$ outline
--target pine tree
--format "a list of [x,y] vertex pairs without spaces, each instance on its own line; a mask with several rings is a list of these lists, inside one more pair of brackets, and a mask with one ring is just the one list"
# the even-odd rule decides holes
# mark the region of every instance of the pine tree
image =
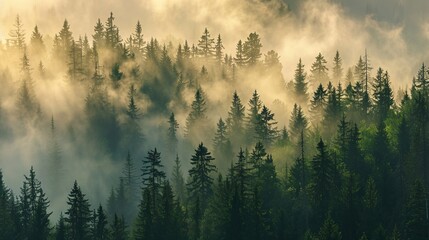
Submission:
[[299,145],[299,150],[300,148],[299,154],[291,168],[290,173],[290,177],[289,181],[294,192],[296,197],[298,197],[302,194],[305,194],[306,189],[309,182],[309,168],[307,163],[306,162],[304,152],[304,131],[302,131],[300,140]]
[[306,74],[304,69],[305,65],[302,62],[300,58],[295,71],[294,80],[294,91],[295,97],[297,102],[301,104],[306,104],[308,100],[308,92],[307,94],[308,89],[306,79]]
[[132,34],[132,38],[133,50],[135,51],[134,54],[140,54],[140,56],[142,56],[144,52],[144,47],[146,43],[143,38],[142,27],[140,23],[140,21],[138,21],[136,25],[134,33]]
[[160,154],[155,147],[155,150],[150,150],[145,158],[142,162],[142,179],[143,179],[142,183],[144,188],[150,190],[150,196],[152,197],[151,201],[152,206],[155,206],[157,197],[158,197],[159,191],[163,182],[165,178],[165,173],[161,169],[164,167],[161,163],[161,159]]
[[260,97],[256,90],[255,90],[253,94],[251,99],[249,101],[249,106],[248,115],[246,121],[246,127],[248,135],[248,137],[252,139],[256,137],[257,131],[256,133],[259,123],[259,113],[262,107],[262,103],[260,99]]
[[299,134],[301,134],[301,132],[306,130],[308,126],[308,122],[305,116],[301,107],[294,103],[294,107],[289,121],[289,127],[291,135],[291,139],[295,141],[298,139]]
[[421,240],[428,238],[428,233],[427,229],[428,225],[427,220],[427,199],[423,184],[419,181],[416,181],[413,185],[411,190],[411,194],[408,201],[406,208],[406,220],[405,225],[406,235],[408,239],[412,239]]
[[222,63],[223,55],[223,51],[224,47],[222,42],[221,35],[219,34],[216,41],[215,48],[215,56],[216,60],[219,64]]
[[67,223],[69,231],[68,230],[70,238],[75,239],[87,239],[89,235],[89,225],[91,217],[90,205],[88,201],[85,197],[77,183],[77,181],[75,181],[72,189],[68,196],[67,203],[69,207],[65,214],[66,214],[65,222]]
[[185,182],[181,168],[181,164],[178,155],[176,155],[175,164],[173,168],[172,178],[173,188],[173,189],[179,201],[184,201],[185,199]]
[[320,229],[319,234],[319,240],[340,240],[342,239],[342,235],[340,231],[339,226],[332,220],[331,216],[328,216]]
[[244,53],[243,44],[241,40],[238,41],[236,48],[236,53],[234,59],[235,64],[239,67],[245,66],[246,61],[245,58]]
[[58,35],[59,39],[59,44],[58,49],[55,49],[56,54],[58,54],[59,59],[63,61],[67,64],[67,60],[72,49],[72,45],[74,44],[74,39],[73,41],[72,33],[70,30],[70,26],[67,20],[64,20],[63,26]]
[[96,24],[94,28],[94,35],[92,35],[94,43],[95,46],[102,47],[105,45],[105,32],[103,23],[98,19]]
[[246,65],[251,66],[255,65],[258,62],[262,55],[261,52],[262,45],[260,41],[259,35],[255,32],[254,33],[250,33],[243,45],[243,52],[244,58],[246,62]]
[[153,205],[152,197],[149,188],[144,188],[142,199],[140,204],[134,236],[136,240],[154,240],[156,235],[155,228],[155,220],[154,211],[156,210],[156,206]]
[[159,225],[157,230],[159,237],[158,239],[163,239],[167,240],[171,239],[177,239],[174,237],[178,236],[178,231],[175,218],[175,213],[174,197],[172,189],[170,184],[167,180],[163,185],[162,192],[160,208]]
[[30,43],[31,48],[31,52],[36,55],[39,55],[45,52],[46,51],[46,47],[44,43],[42,34],[39,32],[38,27],[37,25],[36,25],[32,33]]
[[211,37],[209,32],[206,27],[203,33],[203,34],[198,42],[199,54],[200,56],[205,58],[207,61],[215,56],[215,48],[214,43],[215,45],[215,40],[212,38]]
[[212,193],[212,189],[213,179],[210,175],[216,171],[216,167],[211,163],[214,159],[211,154],[205,146],[201,142],[195,150],[195,154],[192,156],[191,161],[192,168],[189,171],[190,181],[187,183],[189,191],[190,197],[194,199],[198,198],[201,202],[202,209],[205,209],[208,200]]
[[386,119],[389,112],[394,103],[393,95],[392,90],[390,86],[390,82],[388,73],[379,68],[376,75],[374,79],[373,88],[374,110],[377,117],[380,122]]
[[55,240],[66,240],[66,227],[65,220],[61,211],[60,216],[58,222],[56,225],[56,227]]
[[317,146],[318,153],[314,157],[311,163],[312,173],[311,190],[314,204],[314,208],[318,212],[316,215],[319,220],[320,220],[326,217],[326,213],[329,211],[331,200],[331,196],[332,190],[334,186],[334,181],[333,177],[334,167],[329,155],[327,147],[321,139]]
[[130,118],[134,120],[138,120],[140,117],[140,109],[136,106],[135,101],[135,97],[137,93],[136,88],[135,90],[134,84],[131,84],[131,85],[128,92],[128,106],[127,113]]
[[258,124],[256,129],[257,137],[257,141],[261,141],[265,146],[270,146],[274,141],[277,136],[277,127],[275,126],[277,123],[274,119],[274,113],[273,113],[264,105],[262,108],[261,112],[258,116]]
[[122,171],[122,177],[124,184],[127,199],[131,201],[132,202],[138,198],[135,196],[135,192],[137,189],[137,176],[136,169],[134,165],[134,161],[129,151],[128,151]]
[[120,42],[119,36],[118,35],[118,31],[119,31],[117,27],[114,23],[115,16],[114,18],[112,11],[105,24],[105,38],[107,46],[112,49],[116,48]]
[[10,209],[11,208],[10,193],[11,191],[6,186],[3,179],[3,174],[0,168],[0,239],[4,240],[13,238],[13,230],[14,226],[13,220]]
[[322,83],[322,84],[326,84],[329,82],[329,78],[328,73],[327,74],[328,69],[326,66],[327,62],[324,57],[321,53],[319,53],[314,63],[313,63],[310,72],[311,70],[311,75],[310,77],[313,84]]
[[230,109],[228,113],[228,117],[226,122],[227,124],[228,134],[232,139],[237,140],[241,140],[239,136],[242,136],[244,130],[243,127],[244,120],[245,114],[245,108],[242,104],[240,98],[237,93],[238,92],[234,91],[233,98]]
[[243,202],[245,198],[249,193],[250,188],[249,190],[250,185],[249,184],[251,179],[249,178],[251,177],[250,173],[246,159],[245,154],[242,148],[241,147],[239,153],[237,156],[238,160],[237,161],[234,165],[232,170],[233,172],[233,183],[237,184],[235,189],[239,192],[238,193],[241,200],[237,200]]
[[107,226],[108,226],[107,217],[101,205],[99,205],[99,206],[96,213],[97,219],[96,218],[95,233],[95,239],[98,240],[105,240],[109,239],[109,232]]
[[177,121],[173,112],[172,112],[169,118],[168,123],[167,137],[167,141],[169,146],[170,152],[176,152],[177,150],[178,139],[177,136],[177,131],[179,127],[179,125]]
[[310,101],[311,103],[310,112],[313,120],[317,122],[323,117],[323,115],[327,102],[326,97],[327,99],[327,90],[324,89],[322,84],[319,84],[319,85],[316,91],[314,92],[313,97]]
[[14,29],[9,32],[9,36],[12,40],[12,47],[13,47],[20,51],[24,51],[26,46],[25,41],[25,32],[23,28],[23,25],[19,16],[20,15],[17,15],[15,21],[14,26],[13,24]]
[[333,69],[333,80],[336,82],[340,82],[343,76],[342,59],[340,56],[339,52],[337,49],[336,54],[333,60],[334,65],[332,71]]
[[187,119],[186,125],[187,135],[192,135],[199,125],[203,123],[201,122],[206,119],[206,102],[203,90],[199,87],[196,91],[195,95],[194,100],[191,105],[191,111],[188,116]]
[[110,230],[110,239],[113,240],[124,240],[128,239],[127,236],[126,228],[125,223],[123,218],[119,218],[115,213],[113,222],[111,223]]

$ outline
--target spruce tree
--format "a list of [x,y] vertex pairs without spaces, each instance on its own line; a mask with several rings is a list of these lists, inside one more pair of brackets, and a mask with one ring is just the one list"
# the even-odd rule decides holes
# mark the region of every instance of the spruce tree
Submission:
[[181,165],[178,154],[177,156],[176,154],[175,164],[173,168],[172,176],[172,180],[173,188],[175,195],[180,202],[183,201],[185,201],[185,182],[181,168]]
[[212,194],[213,190],[212,189],[213,179],[211,176],[212,173],[216,171],[216,167],[211,163],[214,159],[211,154],[205,146],[201,142],[195,150],[195,154],[192,156],[191,161],[192,168],[189,171],[190,181],[187,183],[189,191],[190,197],[193,199],[199,198],[201,202],[202,209],[205,209],[207,202]]
[[68,209],[65,214],[66,214],[65,222],[67,223],[68,227],[68,234],[70,238],[75,239],[88,239],[89,235],[89,225],[91,218],[90,204],[89,203],[85,196],[82,192],[76,181],[75,181],[72,189],[67,198]]
[[240,98],[237,93],[238,92],[234,91],[233,98],[228,115],[226,122],[227,123],[228,135],[235,140],[241,140],[240,137],[243,133],[245,112],[245,108],[242,104]]
[[327,102],[327,91],[324,89],[322,84],[319,84],[318,88],[316,90],[313,95],[313,98],[310,100],[311,104],[310,111],[312,119],[317,122],[323,117],[323,113],[324,113]]
[[215,48],[215,58],[218,63],[218,64],[222,63],[223,55],[223,51],[224,47],[222,42],[221,35],[219,34],[216,41]]
[[156,148],[154,150],[150,150],[145,158],[142,162],[142,181],[144,189],[148,189],[152,198],[151,203],[154,207],[159,194],[159,191],[165,178],[165,173],[161,169],[164,167],[161,163],[160,151],[159,153]]
[[291,139],[296,142],[301,132],[306,130],[308,126],[308,121],[305,116],[301,107],[296,104],[295,103],[293,109],[289,122],[289,127],[291,135]]
[[173,153],[177,151],[178,138],[177,137],[177,131],[179,127],[179,125],[177,121],[173,112],[172,112],[168,120],[167,140],[167,141],[170,151],[170,153]]
[[336,82],[340,82],[343,76],[342,59],[340,56],[339,52],[337,49],[335,56],[333,60],[333,64],[334,64],[332,69],[333,71],[333,80]]
[[211,36],[206,27],[205,29],[202,36],[201,35],[199,42],[198,40],[199,55],[207,60],[208,60],[214,57],[215,55],[215,45],[214,47],[215,41]]
[[270,146],[274,141],[277,137],[278,132],[276,126],[277,122],[275,122],[274,115],[268,108],[264,105],[259,115],[258,116],[258,124],[256,130],[257,137],[257,141],[261,141],[265,146]]
[[248,115],[246,121],[246,128],[248,137],[252,139],[256,136],[259,123],[259,113],[262,107],[262,103],[260,99],[260,97],[256,90],[255,90],[253,94],[251,99],[249,101],[249,106]]
[[333,177],[334,171],[334,166],[332,161],[329,155],[327,147],[324,143],[322,139],[321,138],[317,146],[318,153],[313,157],[311,164],[312,172],[311,191],[313,199],[314,207],[317,210],[316,217],[317,215],[316,222],[321,220],[326,217],[326,215],[329,210],[331,202],[331,195],[334,185],[334,181]]
[[327,62],[324,57],[320,52],[316,57],[315,62],[312,64],[311,69],[311,75],[310,77],[313,84],[322,83],[322,84],[326,84],[329,82],[328,69],[326,66]]
[[254,33],[250,33],[243,45],[243,52],[244,58],[246,62],[246,65],[251,66],[255,65],[258,62],[262,55],[261,52],[262,45],[260,41],[259,35],[255,32]]
[[186,120],[186,127],[187,135],[191,135],[196,133],[194,132],[204,123],[203,121],[207,118],[206,113],[206,102],[203,90],[200,88],[198,88],[195,93],[194,100],[191,105],[191,111],[188,116]]
[[113,221],[110,226],[110,239],[113,240],[124,240],[128,239],[127,236],[126,228],[125,223],[123,218],[119,218],[115,213]]
[[236,46],[236,53],[234,59],[235,64],[239,67],[241,67],[245,66],[246,62],[244,53],[243,44],[241,40],[239,40]]
[[306,105],[308,100],[308,88],[306,80],[306,74],[304,68],[305,65],[302,62],[300,58],[296,68],[294,78],[294,94],[297,102],[300,104]]

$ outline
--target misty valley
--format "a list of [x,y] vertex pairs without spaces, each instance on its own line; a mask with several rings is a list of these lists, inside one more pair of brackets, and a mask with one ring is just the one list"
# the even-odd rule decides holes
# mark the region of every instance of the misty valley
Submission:
[[[198,30],[199,38],[186,40],[172,35],[161,40],[144,31],[144,22],[131,23],[132,31],[124,35],[113,12],[93,23],[93,31],[82,35],[73,34],[73,23],[64,20],[55,33],[44,34],[40,26],[28,27],[18,14],[6,34],[0,37],[0,240],[54,239],[59,240],[185,239],[198,240],[242,239],[369,240],[429,239],[428,197],[429,179],[429,68],[423,63],[400,85],[381,61],[372,61],[372,51],[358,48],[360,56],[352,61],[343,61],[354,46],[332,52],[312,52],[312,62],[297,57],[294,65],[283,66],[282,58],[289,57],[264,47],[264,36],[252,30],[244,37],[211,32],[210,26]],[[224,45],[224,39],[235,42],[229,51]]]

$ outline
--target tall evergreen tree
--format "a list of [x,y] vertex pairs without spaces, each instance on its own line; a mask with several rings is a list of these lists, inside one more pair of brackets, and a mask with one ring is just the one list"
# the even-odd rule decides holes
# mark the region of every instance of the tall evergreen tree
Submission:
[[237,93],[236,90],[233,95],[233,98],[230,109],[228,113],[228,117],[226,121],[228,132],[228,134],[232,139],[237,140],[241,140],[240,137],[243,134],[244,126],[243,126],[245,114],[245,108],[242,104],[240,98]]
[[72,239],[89,239],[89,225],[91,217],[90,205],[88,201],[85,197],[77,183],[77,181],[75,181],[72,189],[68,196],[67,203],[69,207],[65,214],[66,214],[65,222],[67,223],[68,227],[68,236]]
[[294,91],[295,97],[297,102],[301,104],[306,104],[308,100],[308,88],[306,80],[306,74],[304,68],[305,65],[302,62],[300,58],[295,71],[294,80]]
[[215,41],[211,36],[206,27],[205,29],[202,36],[201,35],[199,42],[198,40],[199,55],[207,60],[213,58],[215,55]]
[[186,127],[187,135],[191,135],[195,133],[196,129],[198,129],[206,118],[206,102],[203,90],[200,88],[198,88],[195,93],[194,100],[191,105],[191,111],[188,116],[186,120]]
[[248,136],[249,137],[253,139],[257,133],[257,129],[259,122],[259,113],[262,107],[262,103],[260,99],[260,97],[256,90],[255,90],[253,94],[251,99],[249,101],[249,106],[248,115],[246,121],[246,125]]
[[312,172],[311,191],[313,199],[314,207],[316,211],[316,223],[326,217],[330,207],[331,201],[331,195],[334,184],[333,174],[334,168],[332,161],[329,155],[327,147],[321,139],[317,146],[318,153],[314,157],[311,163]]
[[24,51],[26,46],[25,39],[25,32],[23,28],[23,24],[21,20],[19,15],[17,15],[13,26],[14,28],[9,32],[9,36],[12,40],[12,47],[13,47],[20,51]]
[[159,191],[165,178],[165,173],[161,169],[164,167],[161,163],[160,151],[159,153],[156,148],[154,150],[150,150],[145,158],[142,162],[142,173],[143,187],[149,189],[152,203],[152,206],[155,206],[159,193]]
[[323,117],[323,113],[324,113],[327,101],[327,91],[324,89],[322,84],[319,84],[318,88],[316,90],[313,95],[313,98],[310,100],[311,104],[310,111],[312,119],[316,122],[319,122]]
[[248,66],[252,66],[256,64],[262,56],[261,51],[262,45],[260,41],[259,35],[255,32],[254,33],[250,33],[243,45],[243,53],[246,63]]
[[174,189],[175,195],[179,201],[184,201],[185,199],[185,182],[181,168],[181,165],[178,154],[177,156],[176,154],[175,164],[173,168],[172,177],[173,191]]
[[316,57],[315,61],[312,65],[311,70],[311,75],[310,77],[313,84],[322,83],[322,84],[326,84],[329,82],[328,69],[326,66],[327,62],[324,57],[320,52]]
[[172,112],[168,120],[167,140],[169,146],[170,152],[174,153],[175,152],[177,151],[178,138],[177,137],[177,131],[179,127],[179,125],[177,121],[173,112]]
[[257,136],[257,140],[262,142],[265,146],[270,146],[274,141],[278,134],[277,127],[275,126],[277,123],[274,119],[274,113],[273,113],[264,105],[259,115],[258,116],[258,124],[256,130]]
[[214,159],[211,154],[205,146],[201,142],[195,150],[195,154],[192,156],[191,161],[192,167],[189,171],[190,180],[188,186],[190,197],[194,199],[198,198],[201,202],[202,209],[205,209],[208,200],[212,193],[212,189],[213,179],[211,176],[212,173],[216,171],[216,167],[211,163]]
[[222,62],[223,56],[223,50],[224,48],[223,43],[221,37],[221,35],[219,34],[216,41],[215,48],[215,55],[216,61],[220,64]]
[[236,46],[236,53],[234,59],[235,64],[239,67],[245,66],[246,62],[244,53],[243,44],[241,40],[239,40]]
[[299,138],[298,137],[302,131],[307,129],[308,125],[308,121],[305,116],[301,107],[296,104],[295,103],[293,109],[289,122],[289,127],[291,135],[291,139],[295,141]]
[[333,60],[333,64],[334,64],[332,69],[333,71],[333,80],[336,82],[340,82],[343,76],[342,59],[340,56],[339,52],[337,49],[335,56]]

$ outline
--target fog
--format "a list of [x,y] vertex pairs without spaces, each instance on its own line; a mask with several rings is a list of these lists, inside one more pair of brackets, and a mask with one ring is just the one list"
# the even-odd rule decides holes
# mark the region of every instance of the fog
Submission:
[[[60,0],[4,1],[0,2],[0,41],[5,44],[18,14],[24,26],[27,45],[35,24],[43,35],[50,56],[52,39],[61,29],[64,19],[68,19],[74,39],[86,35],[91,39],[98,17],[104,23],[112,11],[123,40],[133,32],[137,21],[141,21],[145,42],[154,36],[162,44],[171,42],[176,46],[186,40],[191,44],[197,42],[206,26],[214,38],[221,33],[227,55],[234,54],[238,40],[245,40],[250,32],[257,32],[261,38],[263,54],[272,49],[279,53],[285,83],[292,80],[297,61],[301,58],[308,73],[316,55],[321,52],[328,61],[328,68],[332,68],[332,60],[337,49],[342,55],[344,71],[355,65],[358,59],[367,52],[373,68],[381,67],[390,72],[394,90],[409,86],[420,64],[428,59],[429,27],[429,16],[424,10],[429,8],[428,0],[416,0],[406,4],[404,0],[355,1],[351,0],[326,0],[286,1],[276,0],[198,1],[184,0],[116,1],[78,0],[74,1]],[[106,153],[95,146],[85,146],[78,133],[89,131],[84,124],[85,101],[88,86],[73,84],[67,80],[66,72],[48,57],[41,58],[50,77],[42,78],[36,75],[39,59],[30,57],[36,97],[40,103],[44,117],[42,123],[15,124],[17,119],[13,115],[19,83],[19,57],[1,57],[0,65],[6,75],[0,78],[4,90],[0,90],[1,109],[6,113],[5,121],[12,124],[0,146],[0,167],[4,174],[6,183],[17,193],[31,165],[35,166],[36,172],[44,183],[47,178],[43,170],[43,159],[46,155],[51,115],[55,120],[57,137],[67,173],[60,184],[64,186],[60,192],[47,191],[55,217],[63,210],[66,196],[75,178],[81,183],[83,191],[88,194],[93,204],[104,203],[111,188],[116,187],[126,153],[120,153],[116,156]],[[287,124],[293,103],[289,96],[275,84],[268,83],[263,73],[249,76],[244,73],[245,83],[233,86],[224,81],[213,81],[202,84],[210,103],[209,115],[213,129],[219,117],[226,118],[233,91],[237,90],[245,106],[254,89],[258,90],[262,101],[275,111],[279,127]],[[162,152],[162,136],[167,119],[163,115],[147,117],[142,131],[145,136],[144,151],[160,146]],[[122,87],[118,90],[107,89],[112,105],[116,107],[119,123],[126,115],[121,107],[127,104],[127,87]],[[180,125],[180,138],[185,134],[184,129],[188,110],[172,106]],[[193,149],[179,141],[179,152],[185,171]],[[136,100],[144,116],[152,104],[148,96],[142,95]],[[192,102],[194,93],[190,91],[184,94],[187,104]],[[133,68],[133,63],[122,65],[121,71],[126,72]],[[171,170],[171,162],[164,162],[168,175]],[[207,136],[204,141],[211,141],[213,137]],[[137,165],[142,159],[135,159]]]

